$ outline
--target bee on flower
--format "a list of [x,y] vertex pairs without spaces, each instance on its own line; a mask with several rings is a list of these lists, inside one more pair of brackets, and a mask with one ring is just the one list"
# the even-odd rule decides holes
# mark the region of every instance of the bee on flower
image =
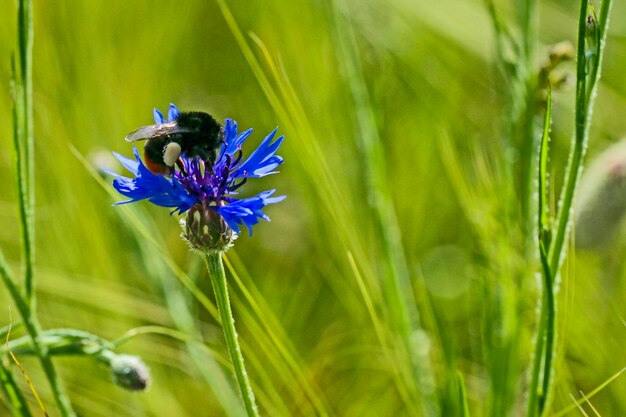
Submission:
[[129,198],[116,204],[126,204],[146,199],[156,205],[175,209],[171,213],[186,214],[181,223],[184,229],[183,236],[194,249],[205,253],[226,250],[241,232],[240,227],[245,225],[251,236],[253,227],[261,219],[269,221],[269,217],[263,212],[265,206],[283,201],[285,196],[273,197],[275,190],[264,191],[252,197],[244,198],[239,197],[240,190],[249,178],[258,178],[277,173],[276,168],[283,163],[283,158],[275,153],[283,142],[284,136],[276,138],[277,128],[268,135],[247,159],[243,158],[242,146],[252,132],[252,128],[238,134],[237,122],[227,118],[223,127],[208,114],[199,112],[179,112],[175,105],[171,104],[167,121],[158,110],[154,111],[155,125],[141,127],[127,136],[127,141],[146,140],[143,161],[137,149],[133,148],[134,160],[115,153],[116,158],[134,177],[128,177],[109,171],[114,177],[113,185],[119,193]]

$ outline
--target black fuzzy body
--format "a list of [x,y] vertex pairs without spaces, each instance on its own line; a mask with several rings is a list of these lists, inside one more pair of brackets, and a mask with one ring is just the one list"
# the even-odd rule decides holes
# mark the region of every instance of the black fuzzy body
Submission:
[[179,144],[181,148],[181,153],[188,157],[194,157],[198,156],[208,161],[212,164],[215,160],[217,151],[223,142],[222,126],[209,114],[202,112],[181,112],[177,120],[160,124],[142,127],[131,133],[126,137],[126,141],[147,140],[144,149],[146,164],[151,171],[157,173],[167,173],[172,167],[167,167],[163,160],[165,150],[168,144],[174,142]]

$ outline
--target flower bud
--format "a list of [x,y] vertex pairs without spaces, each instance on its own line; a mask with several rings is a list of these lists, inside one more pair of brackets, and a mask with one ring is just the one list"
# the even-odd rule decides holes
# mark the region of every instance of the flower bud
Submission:
[[205,204],[197,204],[188,211],[185,219],[181,220],[181,225],[184,231],[182,237],[188,242],[192,249],[205,253],[218,251],[221,252],[227,250],[238,236],[227,224],[217,211]]
[[575,49],[570,41],[562,41],[550,47],[549,54],[549,59],[552,66],[555,67],[562,62],[567,61],[572,61],[575,57]]
[[575,56],[575,51],[573,45],[568,41],[563,41],[556,44],[551,47],[545,60],[539,71],[538,78],[538,82],[537,99],[542,106],[545,106],[549,88],[553,91],[558,90],[567,85],[570,77],[567,69],[560,68],[562,63],[572,60]]
[[116,384],[128,390],[135,391],[142,391],[146,389],[150,381],[149,371],[146,365],[136,356],[121,354],[123,355],[115,355],[110,361],[110,368],[113,374],[113,379]]

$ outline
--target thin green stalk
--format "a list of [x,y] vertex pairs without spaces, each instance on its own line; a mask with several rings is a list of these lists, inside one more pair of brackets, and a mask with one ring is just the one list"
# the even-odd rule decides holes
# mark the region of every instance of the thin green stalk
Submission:
[[25,300],[28,306],[33,302],[33,273],[35,256],[33,219],[34,201],[34,154],[32,88],[32,53],[33,47],[32,0],[19,0],[17,6],[18,51],[17,62],[14,62],[14,92],[15,104],[13,114],[15,128],[14,133],[18,187],[18,196],[20,204],[20,218],[22,234],[22,244],[24,271],[24,288]]
[[[600,73],[601,59],[605,40],[611,1],[604,0],[602,4],[601,16],[598,22],[594,13],[590,15],[589,0],[582,0],[579,20],[578,37],[575,135],[566,176],[565,185],[562,190],[554,240],[550,241],[549,227],[544,200],[546,196],[547,156],[547,144],[551,103],[549,94],[541,148],[539,155],[540,164],[539,175],[539,205],[538,216],[540,257],[543,277],[543,297],[538,328],[527,413],[528,417],[544,416],[548,413],[554,382],[554,360],[556,356],[556,293],[558,289],[558,273],[566,251],[566,242],[571,220],[572,207],[578,182],[582,171],[588,138],[593,102]],[[543,369],[540,388],[539,375]]]
[[9,270],[3,255],[0,251],[0,276],[8,290],[21,316],[27,331],[32,341],[33,347],[51,387],[52,393],[60,412],[63,417],[77,417],[71,405],[51,360],[48,354],[46,346],[40,343],[41,328],[35,316],[31,314],[31,311],[21,294]]
[[[553,364],[556,354],[556,346],[555,341],[557,336],[556,319],[556,308],[555,287],[554,278],[550,270],[545,246],[540,241],[540,255],[543,272],[544,286],[544,299],[542,305],[542,315],[541,319],[545,324],[545,346],[543,350],[545,359],[543,365],[543,371],[542,386],[540,394],[538,398],[538,409],[540,417],[546,415],[553,388]],[[534,353],[541,356],[541,350]],[[537,337],[544,337],[538,333]]]
[[[538,400],[539,411],[542,415],[547,410],[552,391],[553,362],[556,355],[556,299],[554,295],[556,290],[554,276],[550,270],[546,248],[550,245],[550,228],[547,205],[545,202],[548,196],[548,143],[550,139],[550,124],[552,120],[552,92],[549,86],[546,104],[546,111],[543,123],[543,133],[539,150],[539,190],[537,214],[537,228],[539,232],[539,257],[541,261],[543,280],[543,296],[540,320],[544,325],[541,332],[537,332],[537,339],[543,339],[545,330],[545,346],[539,347],[535,350],[535,360],[539,363],[543,362],[543,384]],[[538,380],[535,380],[535,385],[531,385],[534,394],[538,394]],[[535,409],[529,409],[534,413]]]
[[17,57],[13,59],[13,90],[15,103],[13,109],[14,131],[14,147],[16,162],[16,172],[22,240],[24,287],[23,296],[20,292],[15,281],[9,271],[2,256],[0,260],[0,274],[12,297],[21,315],[45,374],[51,386],[53,395],[63,417],[73,417],[75,414],[45,348],[39,343],[40,327],[35,313],[34,282],[35,246],[34,241],[34,149],[33,126],[32,81],[33,21],[32,0],[19,0],[17,6]]
[[540,392],[540,381],[539,377],[541,372],[544,356],[544,349],[546,321],[545,307],[545,295],[541,305],[541,311],[539,316],[538,327],[536,333],[533,362],[533,367],[531,371],[531,378],[530,382],[526,416],[529,417],[536,417],[538,413],[538,407]]
[[544,363],[546,359],[545,352],[551,352],[551,349],[546,348],[549,329],[554,328],[554,323],[550,324],[550,319],[555,317],[553,313],[554,302],[552,277],[545,252],[545,243],[548,238],[548,225],[547,208],[545,203],[547,194],[547,167],[549,134],[551,121],[552,101],[551,89],[548,90],[545,115],[539,155],[538,184],[538,191],[537,228],[539,232],[539,242],[540,256],[543,272],[542,298],[536,336],[527,407],[527,417],[535,417],[541,408],[543,403],[541,399],[545,393],[545,383],[551,379],[547,379],[541,388],[540,378],[541,370],[545,368]]
[[13,411],[13,415],[19,417],[33,417],[26,401],[15,381],[11,372],[3,363],[0,363],[0,385],[2,386],[2,390],[10,403]]
[[225,273],[222,261],[221,252],[211,252],[205,258],[208,270],[214,291],[217,305],[228,351],[234,368],[236,377],[241,393],[247,413],[249,417],[259,417],[258,409],[256,405],[252,388],[245,369],[243,356],[239,344],[229,298]]
[[582,0],[579,20],[577,58],[577,74],[576,95],[575,134],[572,152],[568,164],[565,185],[562,191],[561,195],[557,220],[556,232],[548,254],[552,276],[556,277],[565,254],[566,246],[566,241],[571,220],[572,207],[576,190],[581,173],[588,140],[589,129],[595,95],[601,72],[600,70],[608,26],[609,14],[612,0],[606,0],[602,2],[600,17],[598,23],[599,39],[592,73],[588,74],[586,50],[587,18],[588,14],[589,0]]

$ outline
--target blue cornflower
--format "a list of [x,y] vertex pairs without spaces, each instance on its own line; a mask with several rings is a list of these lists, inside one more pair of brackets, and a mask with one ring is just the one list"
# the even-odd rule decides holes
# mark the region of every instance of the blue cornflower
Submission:
[[[186,214],[184,235],[194,248],[204,250],[224,249],[240,232],[240,226],[245,225],[251,235],[253,226],[261,219],[270,220],[263,210],[265,206],[282,201],[286,196],[272,197],[276,190],[268,190],[248,198],[239,198],[239,189],[250,178],[257,178],[276,173],[276,168],[283,163],[283,158],[275,154],[285,137],[281,136],[276,139],[277,128],[273,130],[247,159],[243,159],[242,146],[251,133],[252,128],[238,134],[237,122],[227,118],[221,133],[223,141],[213,155],[189,156],[183,153],[167,176],[152,172],[143,162],[137,149],[133,148],[134,160],[115,153],[117,158],[134,177],[126,177],[113,172],[108,172],[115,177],[113,184],[116,190],[129,199],[116,204],[126,204],[146,199],[156,205],[173,208],[172,213]],[[172,104],[169,109],[167,122],[158,110],[153,110],[156,125],[177,121],[180,116],[178,109]]]

